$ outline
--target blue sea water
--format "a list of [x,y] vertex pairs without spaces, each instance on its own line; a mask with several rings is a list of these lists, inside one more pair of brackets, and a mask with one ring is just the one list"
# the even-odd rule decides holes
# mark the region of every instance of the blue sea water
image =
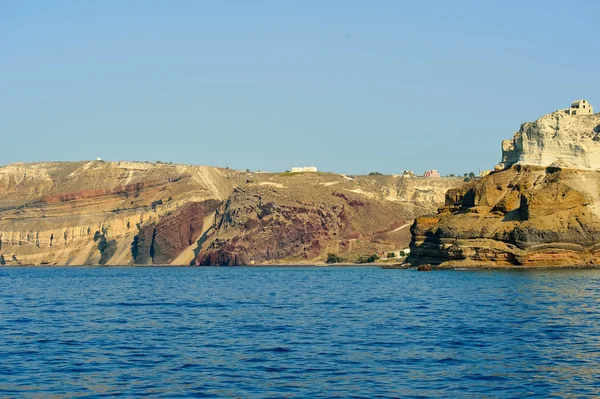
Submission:
[[183,398],[318,398],[322,397],[367,398],[433,398],[600,397],[600,270],[508,271],[442,271],[429,273],[368,268],[0,268],[0,397],[54,398],[139,397]]

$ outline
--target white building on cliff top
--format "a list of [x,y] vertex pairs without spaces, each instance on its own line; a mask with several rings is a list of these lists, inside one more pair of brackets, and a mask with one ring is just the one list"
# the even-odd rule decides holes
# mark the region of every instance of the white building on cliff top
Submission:
[[291,170],[292,173],[313,172],[318,172],[318,170],[316,167],[312,166],[307,166],[305,167],[293,167]]
[[593,114],[593,108],[591,104],[584,99],[580,100],[578,100],[572,103],[570,108],[569,108],[565,110],[567,114],[572,115],[589,115]]

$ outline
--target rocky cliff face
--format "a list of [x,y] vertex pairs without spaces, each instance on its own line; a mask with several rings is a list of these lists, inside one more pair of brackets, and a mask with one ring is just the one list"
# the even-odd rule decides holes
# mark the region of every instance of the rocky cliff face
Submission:
[[[439,205],[446,190],[461,184],[459,180],[439,179],[405,181],[398,177],[352,178],[331,174],[256,174],[209,167],[128,162],[93,162],[14,164],[0,168],[0,264],[117,265],[171,264],[184,265],[196,262],[206,264],[237,264],[294,259],[322,258],[331,245],[323,236],[331,235],[348,244],[339,246],[341,252],[370,251],[380,248],[390,249],[409,243],[407,228],[390,233],[390,229],[414,216],[429,212]],[[379,214],[387,215],[384,221]]]
[[522,124],[520,129],[513,138],[502,142],[502,160],[495,169],[501,170],[516,164],[544,166],[555,166],[586,169],[600,169],[600,114],[584,115],[571,115],[563,111],[557,111],[542,117],[535,121]]
[[532,123],[525,123],[512,140],[503,142],[503,160],[495,172],[464,187],[447,191],[445,205],[435,215],[417,218],[411,229],[412,237],[410,262],[414,264],[430,263],[448,267],[513,265],[526,266],[564,266],[600,264],[600,248],[598,241],[600,229],[600,170],[600,157],[598,139],[599,114],[572,116],[559,111],[543,117]]
[[350,178],[332,174],[306,174],[286,175],[276,175],[257,181],[250,180],[247,184],[236,189],[230,198],[219,208],[214,225],[207,235],[202,251],[196,258],[196,263],[202,265],[225,264],[236,265],[280,262],[285,261],[322,261],[327,253],[339,254],[353,261],[357,256],[375,252],[405,248],[409,242],[408,226],[415,216],[429,212],[439,204],[446,189],[464,184],[460,179],[410,179],[388,176]]
[[16,164],[0,168],[0,263],[15,264],[91,264],[124,265],[136,263],[145,264],[167,264],[176,259],[185,245],[191,246],[212,222],[204,219],[212,217],[215,210],[243,180],[240,173],[216,168],[129,162],[95,162]]

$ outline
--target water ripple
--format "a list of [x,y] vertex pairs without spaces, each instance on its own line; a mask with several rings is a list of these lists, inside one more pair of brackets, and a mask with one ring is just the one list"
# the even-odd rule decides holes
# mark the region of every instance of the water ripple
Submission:
[[600,390],[595,371],[600,361],[600,271],[589,270],[508,272],[500,271],[423,273],[361,268],[1,268],[0,281],[0,397],[58,397],[95,398],[116,396],[174,398],[206,397],[215,398],[308,398],[331,397],[374,398],[430,398],[599,397]]

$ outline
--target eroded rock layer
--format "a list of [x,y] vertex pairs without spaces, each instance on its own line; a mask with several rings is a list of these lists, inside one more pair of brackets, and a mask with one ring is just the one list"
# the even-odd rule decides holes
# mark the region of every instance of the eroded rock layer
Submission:
[[366,176],[353,178],[334,174],[280,174],[257,180],[248,180],[247,184],[234,190],[233,195],[218,209],[214,225],[205,236],[206,241],[196,259],[196,264],[203,265],[225,264],[234,265],[277,263],[283,261],[302,262],[323,260],[326,253],[335,253],[353,261],[359,255],[407,247],[410,237],[408,228],[414,217],[429,212],[439,204],[446,189],[464,184],[460,179],[435,179],[403,178],[395,176]]
[[397,249],[407,245],[410,238],[405,226],[415,216],[431,212],[442,203],[445,190],[462,185],[460,179],[424,179],[393,176],[353,177],[323,173],[277,174],[253,173],[208,167],[136,162],[91,162],[15,164],[0,168],[0,264],[119,265],[257,264],[266,262],[323,259],[328,250],[348,254]]
[[446,266],[492,266],[496,265],[553,266],[595,265],[600,263],[600,171],[550,167],[516,165],[508,169],[491,174],[462,188],[449,190],[446,196],[446,205],[435,215],[417,218],[411,229],[412,236],[410,263],[417,264],[431,263]]
[[520,130],[516,132],[513,138],[502,142],[502,160],[496,169],[501,170],[516,164],[544,166],[554,166],[584,169],[600,169],[600,114],[580,115],[571,115],[564,110],[560,110],[544,116],[535,121],[522,124]]
[[592,114],[588,103],[584,100],[573,103],[571,108],[546,115],[531,123],[524,123],[513,138],[502,142],[502,160],[493,173],[460,188],[449,190],[446,195],[445,206],[439,209],[437,214],[417,218],[411,229],[412,234],[410,264],[435,264],[444,267],[545,266],[591,266],[600,264],[600,170],[600,114]]
[[[167,264],[202,234],[210,223],[205,224],[204,217],[212,216],[214,211],[244,179],[240,173],[217,168],[132,162],[94,162],[15,164],[0,168],[0,253],[6,264],[58,264],[75,265],[92,264],[125,265],[136,263],[149,264]],[[155,240],[146,248],[144,239],[152,225],[156,228]]]

